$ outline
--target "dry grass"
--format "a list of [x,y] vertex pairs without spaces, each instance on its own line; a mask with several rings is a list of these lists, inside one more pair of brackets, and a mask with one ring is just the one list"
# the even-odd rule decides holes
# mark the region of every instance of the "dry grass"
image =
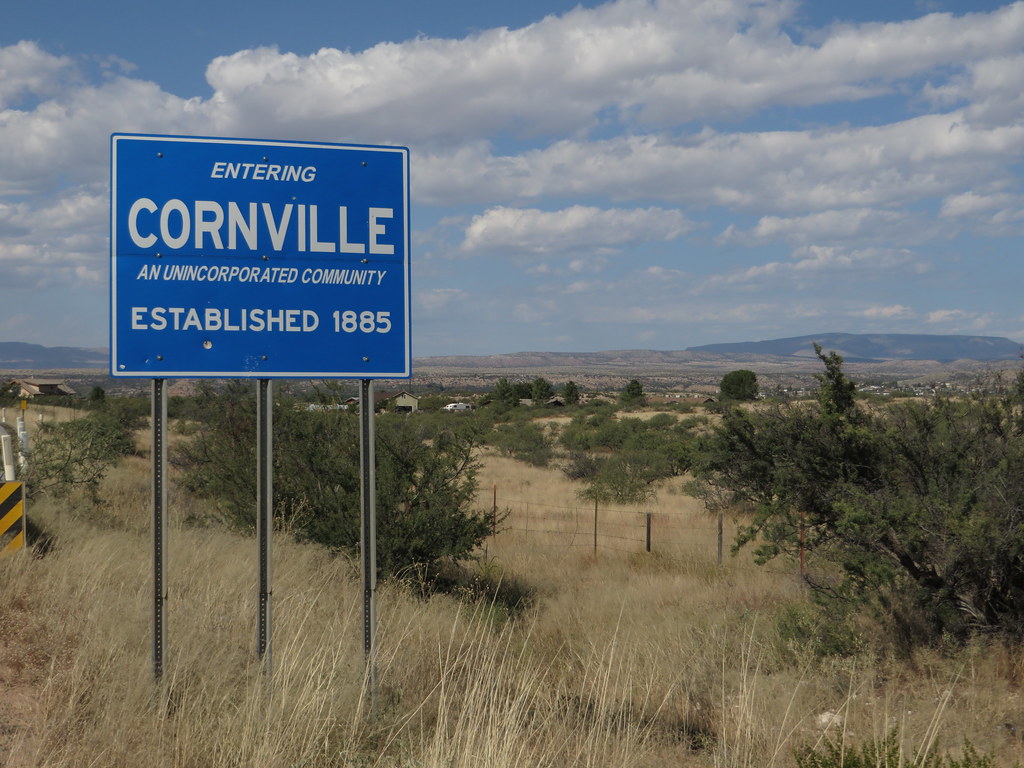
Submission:
[[70,421],[83,415],[84,411],[68,407],[47,404],[41,405],[39,403],[30,401],[24,411],[19,405],[8,406],[2,409],[1,420],[6,424],[15,425],[19,418],[24,418],[26,428],[30,434],[34,433],[40,424]]
[[[353,564],[278,534],[274,549],[273,673],[271,683],[255,659],[255,541],[217,528],[185,525],[202,511],[175,491],[169,555],[168,668],[160,687],[150,677],[149,467],[137,458],[120,466],[104,485],[105,509],[38,501],[30,511],[57,537],[57,547],[45,557],[8,557],[0,563],[0,762],[18,768],[112,767],[329,766],[719,766],[723,768],[793,766],[793,749],[831,739],[859,743],[896,729],[908,753],[925,746],[956,751],[965,736],[1009,766],[1022,752],[1024,662],[1020,649],[982,643],[951,655],[923,652],[907,661],[866,653],[844,659],[816,658],[799,639],[779,634],[778,612],[807,599],[788,567],[765,571],[741,556],[717,565],[715,524],[691,500],[665,487],[645,510],[607,511],[626,520],[650,511],[687,546],[592,550],[588,528],[584,546],[564,546],[535,527],[524,530],[517,505],[506,522],[512,530],[488,542],[486,564],[537,589],[538,599],[527,614],[512,621],[491,606],[468,606],[444,595],[422,600],[400,585],[385,585],[380,592],[376,695],[367,692],[361,644],[361,589]],[[481,478],[480,507],[490,508],[497,484],[500,507],[513,500],[529,503],[538,523],[545,508],[552,528],[570,525],[567,510],[579,507],[588,527],[594,511],[576,501],[574,485],[558,473],[487,455]]]

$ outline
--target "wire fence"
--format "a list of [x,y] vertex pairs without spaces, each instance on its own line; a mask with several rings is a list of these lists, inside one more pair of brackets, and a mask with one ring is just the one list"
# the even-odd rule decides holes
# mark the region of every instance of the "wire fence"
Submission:
[[527,540],[533,546],[617,551],[631,553],[650,552],[677,553],[684,549],[717,558],[717,522],[711,518],[699,518],[690,513],[684,513],[608,507],[599,504],[568,506],[518,499],[502,499],[493,508],[496,529],[504,536]]
[[[491,513],[495,528],[501,539],[540,549],[599,553],[603,551],[634,555],[649,553],[669,559],[725,565],[730,561],[730,542],[735,538],[735,525],[718,515],[702,515],[687,511],[650,510],[639,508],[627,509],[597,505],[562,505],[519,499],[498,498],[496,491]],[[778,560],[763,568],[767,571],[800,577],[800,564]]]

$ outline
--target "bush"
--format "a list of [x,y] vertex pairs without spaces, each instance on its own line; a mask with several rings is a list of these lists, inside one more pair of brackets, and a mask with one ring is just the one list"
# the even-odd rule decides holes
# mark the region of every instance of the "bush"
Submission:
[[[490,532],[490,522],[482,512],[472,510],[477,488],[474,451],[480,440],[480,428],[476,419],[421,419],[383,413],[376,417],[377,541],[378,566],[382,577],[413,571],[427,578],[445,560],[466,559]],[[360,544],[360,493],[359,420],[356,413],[338,409],[310,411],[285,391],[274,402],[274,504],[276,520],[289,526],[300,537],[355,556]],[[183,482],[193,492],[215,501],[226,519],[238,527],[251,530],[255,524],[256,476],[255,443],[255,397],[250,384],[233,380],[220,392],[205,384],[195,401],[195,419],[183,425],[190,438],[175,449],[174,460],[183,470]]]
[[544,426],[533,422],[510,422],[503,424],[499,424],[487,438],[487,442],[505,454],[535,466],[546,467],[553,457],[553,449]]
[[572,480],[587,480],[596,477],[606,459],[602,457],[597,457],[584,451],[570,451],[567,463],[561,468],[564,475]]
[[45,423],[41,425],[31,446],[26,485],[33,494],[48,494],[60,497],[68,495],[73,489],[83,489],[97,504],[99,484],[106,474],[121,458],[134,452],[135,446],[132,428],[134,420],[114,411],[99,410],[83,418],[65,422]]
[[784,606],[776,616],[775,624],[778,635],[785,645],[784,653],[809,651],[815,657],[850,657],[864,650],[866,641],[856,627],[848,607],[845,611],[835,605],[827,606],[795,602]]
[[865,743],[858,749],[842,743],[826,742],[822,750],[808,749],[798,751],[795,756],[798,768],[997,768],[991,755],[980,754],[968,743],[964,745],[963,757],[959,759],[925,750],[924,754],[909,756],[904,754],[896,732],[892,731],[882,739]]
[[626,463],[645,466],[645,475],[652,480],[681,475],[689,469],[693,460],[693,439],[689,424],[681,424],[676,417],[668,414],[659,414],[646,421],[634,418],[615,419],[612,414],[603,411],[592,415],[579,414],[560,432],[559,441],[572,455],[592,451],[601,451],[621,454]]
[[781,555],[795,556],[801,548],[830,565],[828,579],[806,578],[821,598],[839,603],[853,599],[887,619],[894,638],[906,646],[982,632],[1019,636],[1024,630],[1024,432],[1024,402],[1021,385],[998,397],[957,400],[937,399],[900,404],[882,411],[859,408],[837,355],[825,356],[817,350],[826,367],[817,406],[785,405],[753,413],[731,408],[711,437],[704,442],[699,475],[754,511],[749,523],[741,528],[736,546],[757,542],[756,555],[761,563]]

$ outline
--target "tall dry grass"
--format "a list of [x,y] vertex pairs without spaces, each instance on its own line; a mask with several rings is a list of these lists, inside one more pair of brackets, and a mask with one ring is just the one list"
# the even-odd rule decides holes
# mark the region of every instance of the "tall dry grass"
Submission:
[[[408,585],[385,584],[380,591],[376,690],[368,690],[361,640],[361,590],[354,564],[279,534],[275,537],[272,676],[255,659],[256,541],[213,525],[197,526],[202,507],[175,490],[168,558],[169,589],[167,667],[160,686],[152,680],[150,656],[149,474],[145,460],[134,459],[119,466],[102,488],[108,503],[102,510],[63,501],[37,501],[31,511],[57,541],[46,556],[5,558],[0,567],[0,764],[23,767],[383,766],[720,766],[724,768],[792,767],[794,749],[831,740],[855,744],[896,731],[908,755],[923,748],[956,752],[965,737],[1009,766],[1022,752],[1024,661],[1020,648],[984,643],[948,653],[920,652],[910,659],[888,657],[870,648],[846,657],[817,656],[799,636],[780,631],[780,616],[807,601],[791,568],[760,569],[743,556],[716,563],[716,525],[687,498],[663,488],[649,509],[675,523],[693,545],[654,552],[554,545],[520,532],[512,511],[511,531],[489,541],[481,568],[521,581],[537,592],[533,607],[518,617],[441,594],[424,600]],[[560,474],[485,455],[480,506],[490,508],[494,487],[558,511],[576,505],[575,487]]]

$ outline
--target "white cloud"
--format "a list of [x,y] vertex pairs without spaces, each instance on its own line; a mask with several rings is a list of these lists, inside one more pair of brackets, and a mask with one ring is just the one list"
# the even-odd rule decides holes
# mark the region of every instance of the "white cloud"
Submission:
[[1012,121],[1019,115],[1024,107],[1024,95],[1019,86],[1019,74],[1024,64],[1024,53],[1017,52],[996,55],[966,64],[964,71],[937,85],[927,84],[923,90],[923,95],[937,105],[965,104],[966,115],[973,122],[980,125],[997,125]]
[[972,191],[948,196],[943,201],[939,215],[946,218],[971,217],[1006,207],[1012,201],[1020,201],[1018,196],[1006,194],[982,194]]
[[521,323],[536,324],[546,324],[551,322],[552,318],[560,316],[559,308],[555,301],[535,296],[527,300],[516,303],[512,310],[513,319]]
[[576,281],[569,284],[563,289],[563,293],[567,294],[580,293],[588,293],[601,286],[601,284],[595,281]]
[[961,333],[980,332],[989,328],[995,319],[993,313],[978,312],[959,309],[942,309],[927,313],[927,321],[929,325],[938,326],[937,330],[947,333]]
[[1019,236],[1023,233],[1020,222],[1024,222],[1024,195],[1009,193],[984,194],[970,191],[964,193],[947,197],[943,202],[939,213],[940,217],[970,224],[975,231],[997,236]]
[[1024,3],[989,14],[933,15],[907,22],[834,28],[817,44],[795,42],[780,29],[797,7],[790,3],[619,0],[595,9],[580,9],[515,30],[494,29],[460,40],[427,38],[378,45],[357,53],[326,48],[306,56],[259,47],[212,60],[206,74],[215,93],[209,100],[181,100],[148,83],[118,77],[101,86],[67,87],[78,75],[69,60],[49,55],[30,42],[0,49],[1,92],[52,97],[31,109],[0,116],[0,193],[36,190],[57,172],[98,176],[104,156],[93,149],[98,138],[114,130],[269,136],[413,144],[416,199],[428,202],[481,201],[491,204],[556,195],[604,194],[617,200],[656,199],[766,212],[877,206],[928,195],[954,193],[969,176],[1006,174],[1001,159],[1024,148],[1024,128],[1010,120],[973,124],[970,110],[920,117],[885,127],[723,134],[712,131],[681,139],[641,134],[599,142],[568,138],[519,155],[493,156],[482,136],[581,136],[602,122],[663,127],[784,104],[835,103],[890,90],[901,79],[968,64],[971,76],[953,80],[957,104],[974,94],[1006,96],[1016,83],[1015,50],[1024,42]]
[[28,110],[9,110],[0,112],[0,195],[35,195],[67,182],[90,184],[106,182],[109,170],[108,136],[113,132],[210,133],[196,102],[188,102],[166,93],[151,83],[119,77],[101,85],[71,89]]
[[842,241],[870,242],[884,240],[890,241],[911,238],[928,237],[932,232],[918,234],[916,230],[929,229],[932,225],[923,221],[910,226],[911,215],[903,211],[866,208],[847,209],[823,211],[795,217],[765,216],[760,219],[755,227],[745,232],[731,227],[719,237],[719,242],[724,244],[735,242],[750,245],[773,240],[783,240],[795,244],[805,244]]
[[914,316],[914,312],[910,308],[900,304],[885,306],[875,306],[864,309],[862,313],[865,318],[872,319],[892,320],[893,319],[906,319]]
[[466,230],[461,249],[467,252],[494,252],[537,256],[562,255],[584,251],[606,252],[628,245],[654,241],[672,241],[691,229],[692,225],[679,211],[656,208],[636,209],[603,209],[587,206],[575,206],[559,211],[502,207],[490,209],[473,218]]
[[599,141],[565,140],[514,156],[493,156],[480,143],[452,154],[429,154],[416,160],[420,194],[427,201],[450,201],[532,199],[547,195],[567,198],[601,194],[615,200],[655,199],[693,205],[713,205],[756,213],[820,211],[888,206],[960,192],[965,186],[1012,180],[1005,158],[1024,153],[1024,124],[976,129],[965,123],[963,113],[919,117],[883,127],[839,128],[828,130],[720,134],[709,129],[696,136],[677,139],[651,135],[627,136]]
[[40,288],[62,283],[98,286],[105,282],[108,203],[106,194],[96,194],[82,188],[75,188],[51,200],[44,201],[37,208],[25,203],[10,205],[0,204],[0,265],[10,281],[21,287]]
[[422,291],[418,291],[415,296],[418,306],[429,313],[440,312],[455,304],[465,301],[469,297],[464,290],[448,288],[440,288]]
[[971,313],[956,309],[953,310],[945,309],[928,312],[927,319],[929,323],[942,323],[952,321],[959,321],[969,317]]
[[74,79],[74,67],[71,59],[52,55],[43,50],[35,42],[23,41],[14,45],[0,48],[0,109],[11,107],[22,97],[28,97],[33,101],[54,93],[65,87],[67,78]]
[[780,29],[797,7],[795,3],[765,3],[754,0],[659,0],[621,0],[592,9],[579,8],[562,16],[551,16],[521,29],[496,28],[460,40],[420,38],[402,43],[382,43],[359,53],[325,48],[307,56],[262,47],[216,58],[207,68],[207,80],[216,92],[211,104],[224,128],[256,126],[270,132],[297,124],[333,132],[342,124],[359,139],[375,135],[390,140],[446,144],[493,132],[537,136],[586,130],[596,125],[598,114],[610,112],[618,121],[659,126],[749,113],[768,105],[806,105],[858,100],[891,92],[897,83],[945,65],[1013,52],[1024,35],[1024,6],[1016,4],[993,13],[957,17],[939,13],[907,22],[834,28],[818,45],[796,42]]
[[870,274],[880,278],[888,276],[894,270],[921,271],[924,267],[920,265],[912,252],[902,249],[881,249],[877,248],[855,249],[819,246],[808,246],[795,249],[789,262],[769,262],[712,276],[701,283],[697,290],[744,284],[761,285],[766,280],[827,280],[837,273],[851,273]]

